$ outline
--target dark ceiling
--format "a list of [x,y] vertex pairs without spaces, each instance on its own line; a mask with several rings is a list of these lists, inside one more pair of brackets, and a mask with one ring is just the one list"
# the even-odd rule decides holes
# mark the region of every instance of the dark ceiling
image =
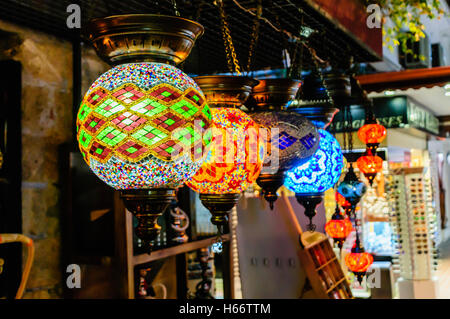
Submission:
[[[77,3],[81,6],[82,18],[82,26],[86,26],[89,19],[117,14],[134,13],[149,13],[174,14],[172,0],[151,0],[146,1],[120,0],[96,0],[92,1],[60,0],[56,1],[42,0],[30,0],[26,1],[12,0],[0,0],[0,18],[36,29],[73,41],[78,41],[80,35],[66,26],[67,6],[72,3]],[[263,0],[263,16],[274,23],[278,23],[281,28],[298,35],[303,19],[303,25],[316,30],[307,40],[308,45],[316,50],[319,57],[342,66],[347,62],[350,51],[356,62],[365,62],[376,61],[378,58],[362,47],[350,36],[337,27],[302,0]],[[176,0],[177,7],[182,17],[193,19],[201,23],[205,28],[205,33],[198,41],[190,57],[183,67],[188,72],[202,74],[227,71],[218,10],[211,0],[198,0],[192,1]],[[285,37],[265,23],[261,22],[259,39],[254,56],[253,69],[277,68],[282,67],[282,49],[288,47],[292,49],[293,45],[289,43]],[[246,64],[251,33],[254,18],[248,13],[239,8],[232,0],[224,0],[224,5],[239,60],[242,65]],[[306,49],[302,55],[302,65],[304,69],[312,69],[311,57]],[[238,0],[244,8],[256,8],[256,0]]]

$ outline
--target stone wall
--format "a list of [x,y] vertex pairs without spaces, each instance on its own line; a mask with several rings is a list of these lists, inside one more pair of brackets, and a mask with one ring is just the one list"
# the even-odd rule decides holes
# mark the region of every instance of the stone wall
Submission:
[[[61,259],[60,208],[60,190],[57,184],[59,179],[58,166],[58,146],[62,143],[70,142],[72,138],[72,47],[71,43],[46,34],[15,25],[0,20],[0,30],[3,35],[0,39],[0,59],[14,59],[22,63],[22,138],[22,228],[24,234],[34,239],[36,250],[35,259],[24,298],[56,298],[61,296],[63,282]],[[100,61],[91,49],[83,47],[83,78],[82,89],[84,93],[95,78],[108,69],[107,65]]]

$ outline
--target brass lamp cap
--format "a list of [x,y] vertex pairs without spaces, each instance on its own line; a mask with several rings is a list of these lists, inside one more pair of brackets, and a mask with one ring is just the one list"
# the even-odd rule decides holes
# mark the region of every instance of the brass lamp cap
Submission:
[[194,77],[194,79],[201,89],[210,107],[235,107],[239,108],[248,98],[254,86],[258,84],[258,81],[252,78],[243,76],[217,75],[212,75],[210,76],[202,76]]
[[259,80],[259,84],[255,86],[251,95],[252,101],[248,103],[253,105],[255,110],[263,111],[272,110],[279,110],[285,108],[290,101],[295,98],[296,95],[301,86],[302,82],[301,81],[287,78],[275,78],[273,79],[263,79]]
[[89,40],[91,41],[97,53],[103,60],[112,65],[135,62],[158,62],[172,64],[178,64],[184,61],[190,53],[193,46],[197,38],[203,34],[204,30],[203,26],[196,22],[187,19],[174,16],[159,15],[153,14],[129,14],[125,15],[118,15],[94,19],[90,21],[87,32]]

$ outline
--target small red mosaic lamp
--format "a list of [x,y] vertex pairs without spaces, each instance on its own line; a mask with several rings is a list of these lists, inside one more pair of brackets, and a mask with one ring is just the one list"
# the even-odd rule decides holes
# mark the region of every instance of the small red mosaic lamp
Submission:
[[371,150],[374,155],[379,145],[385,138],[387,134],[386,128],[383,125],[379,124],[372,112],[370,112],[367,117],[364,125],[359,129],[357,134],[359,139],[366,144],[368,149],[372,149]]
[[357,161],[357,165],[359,169],[365,176],[368,180],[371,187],[372,185],[374,180],[377,174],[378,173],[382,171],[383,159],[380,157],[376,155],[372,155],[372,152],[370,148],[368,148],[364,156],[361,156]]
[[350,254],[346,255],[345,260],[346,265],[354,274],[357,278],[358,282],[361,284],[364,277],[368,269],[373,263],[373,256],[369,253],[365,252],[364,248],[361,243],[357,233],[355,243],[352,249]]
[[331,219],[326,223],[325,228],[326,233],[331,237],[338,246],[341,249],[345,240],[351,232],[353,228],[352,224],[348,217],[343,216],[340,212],[339,207],[336,207],[336,210]]

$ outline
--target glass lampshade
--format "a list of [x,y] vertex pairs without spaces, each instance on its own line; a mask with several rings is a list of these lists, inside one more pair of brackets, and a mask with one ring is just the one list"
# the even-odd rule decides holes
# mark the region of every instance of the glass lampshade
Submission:
[[327,234],[337,242],[339,247],[341,248],[344,242],[347,237],[351,232],[353,228],[352,224],[348,217],[344,217],[340,215],[335,214],[325,225],[325,230]]
[[339,144],[335,138],[329,133],[323,129],[319,129],[320,137],[319,147],[311,159],[305,163],[290,170],[286,173],[285,186],[297,194],[321,194],[335,185],[341,174],[343,165],[343,155]]
[[188,76],[176,67],[167,64],[147,62],[123,64],[116,66],[99,77],[91,86],[84,97],[79,110],[77,120],[77,136],[81,152],[85,160],[96,175],[111,187],[121,190],[130,189],[175,188],[180,186],[194,175],[203,163],[204,159],[203,152],[210,142],[208,137],[204,138],[201,132],[209,128],[211,121],[210,110],[198,85]]
[[353,248],[352,250],[353,251],[345,256],[345,263],[349,270],[353,272],[357,277],[358,281],[361,283],[364,276],[369,268],[373,262],[373,257],[371,254],[364,251],[357,251],[355,252]]
[[242,111],[235,108],[218,107],[212,109],[212,131],[213,140],[211,148],[204,163],[193,177],[186,182],[189,187],[200,194],[238,194],[245,190],[255,181],[259,174],[262,166],[265,153],[265,144],[259,135],[259,127],[251,117]]
[[373,256],[369,253],[365,252],[361,252],[353,253],[353,252],[347,255],[346,256],[345,261],[348,268],[353,272],[357,273],[361,273],[366,272],[373,262]]
[[354,172],[352,164],[349,170],[346,175],[343,182],[338,186],[338,191],[352,206],[352,208],[355,208],[357,204],[366,191],[367,189],[366,185],[357,178]]
[[266,159],[270,159],[272,153],[277,155],[275,159],[276,163],[270,160],[265,160],[264,167],[271,169],[285,171],[302,164],[309,160],[314,154],[319,146],[320,135],[315,126],[309,120],[297,113],[291,111],[279,110],[268,112],[256,112],[251,115],[254,120],[262,127],[267,128],[272,134],[272,139],[268,135],[266,148],[267,152]]
[[385,138],[387,133],[386,129],[384,126],[377,123],[369,123],[371,124],[366,124],[364,125],[359,129],[357,134],[359,139],[364,143],[367,144],[378,144],[382,142]]
[[360,171],[365,174],[375,174],[381,171],[382,169],[383,162],[382,158],[378,156],[369,155],[365,155],[360,157],[359,157],[357,161],[357,165]]

